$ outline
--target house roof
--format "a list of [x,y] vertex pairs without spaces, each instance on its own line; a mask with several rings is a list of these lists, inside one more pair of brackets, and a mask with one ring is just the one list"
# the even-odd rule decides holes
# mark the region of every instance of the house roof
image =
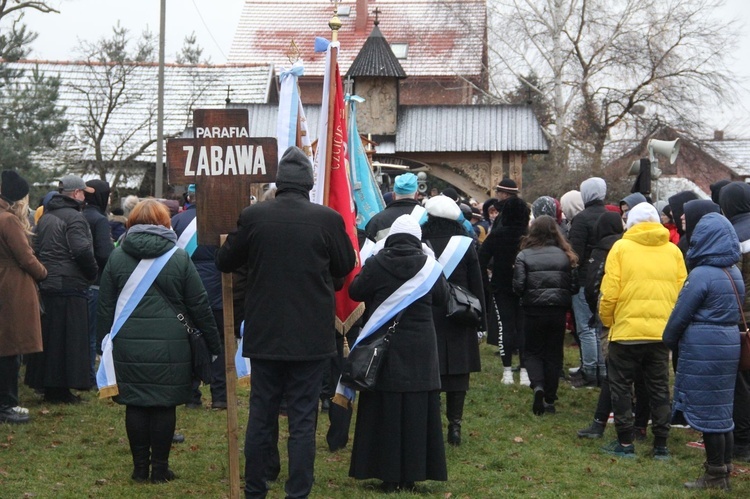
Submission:
[[744,177],[750,177],[750,139],[726,139],[724,140],[718,140],[706,141],[702,143],[707,153],[713,156],[733,171],[737,176]]
[[[226,106],[227,90],[232,101],[246,103],[267,102],[275,71],[269,64],[189,65],[167,64],[165,69],[164,136],[168,137],[179,133],[192,124],[192,110],[199,108],[222,108]],[[61,83],[57,105],[66,108],[65,117],[69,122],[68,130],[62,140],[62,151],[70,153],[77,159],[92,159],[95,151],[83,140],[84,129],[89,111],[103,104],[101,92],[110,90],[102,85],[106,72],[113,67],[102,64],[89,65],[83,62],[28,61],[3,63],[14,69],[25,70],[23,78],[29,78],[35,66],[46,76],[59,76]],[[126,103],[113,113],[107,126],[104,155],[106,159],[120,159],[130,154],[143,144],[156,137],[157,129],[156,123],[158,84],[158,65],[153,62],[131,66],[132,72],[125,77],[127,88]],[[156,148],[154,143],[136,160],[155,162]],[[57,150],[41,160],[59,166],[61,150]]]
[[[549,146],[530,107],[504,105],[478,106],[400,106],[394,151],[378,151],[385,154],[412,152],[500,152],[505,151],[548,152]],[[250,135],[257,137],[275,137],[278,114],[278,105],[258,104],[243,106],[239,105],[231,107],[247,107],[249,113]],[[318,135],[319,106],[306,106],[305,111],[310,137],[314,140]]]
[[[344,0],[339,5],[351,8],[348,16],[339,15],[342,25],[337,35],[340,42],[339,61],[341,73],[345,74],[364,44],[373,27],[375,6],[379,11],[379,29],[390,44],[408,43],[407,58],[400,61],[407,76],[462,76],[470,78],[479,77],[482,73],[485,34],[486,8],[485,0],[376,0],[369,0],[367,22],[364,29],[356,30],[356,0]],[[272,63],[278,67],[291,65],[287,54],[292,40],[297,46],[304,64],[306,75],[323,75],[325,55],[313,51],[315,36],[330,38],[331,33],[328,24],[332,14],[331,0],[246,0],[229,54],[229,62]]]
[[361,76],[374,77],[386,77],[405,78],[406,74],[377,25],[375,25],[372,31],[351,65],[346,76],[357,77]]

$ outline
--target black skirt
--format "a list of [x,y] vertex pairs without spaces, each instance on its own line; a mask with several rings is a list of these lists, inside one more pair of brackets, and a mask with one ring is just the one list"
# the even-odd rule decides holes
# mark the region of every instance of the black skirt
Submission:
[[379,479],[385,482],[415,482],[427,480],[447,481],[447,470],[441,420],[439,391],[398,393],[374,391],[360,393],[349,475],[357,479]]
[[27,358],[25,382],[29,387],[36,389],[59,387],[87,390],[91,388],[87,297],[82,293],[72,294],[52,294],[42,293],[41,297],[46,312],[42,317],[42,326],[43,352],[31,354]]

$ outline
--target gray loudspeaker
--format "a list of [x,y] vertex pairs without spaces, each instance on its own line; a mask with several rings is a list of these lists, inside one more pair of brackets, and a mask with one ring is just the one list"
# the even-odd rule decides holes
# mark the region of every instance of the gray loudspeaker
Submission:
[[676,160],[680,149],[680,140],[679,138],[672,141],[664,141],[653,139],[648,140],[648,149],[651,161],[654,161],[656,153],[662,155],[668,158],[668,163],[671,164]]

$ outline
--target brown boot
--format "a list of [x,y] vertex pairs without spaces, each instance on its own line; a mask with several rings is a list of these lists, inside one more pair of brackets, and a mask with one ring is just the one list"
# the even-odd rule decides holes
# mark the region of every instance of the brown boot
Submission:
[[729,490],[729,485],[727,469],[726,465],[714,466],[704,463],[705,472],[703,475],[693,482],[688,482],[684,484],[687,489],[712,489]]

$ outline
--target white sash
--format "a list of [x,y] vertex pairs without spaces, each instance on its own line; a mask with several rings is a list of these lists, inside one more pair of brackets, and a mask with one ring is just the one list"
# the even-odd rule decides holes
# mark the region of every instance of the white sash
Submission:
[[251,373],[251,364],[250,359],[242,355],[244,341],[245,327],[245,321],[243,320],[240,326],[240,338],[235,355],[235,368],[239,384],[245,386],[249,386]]
[[360,261],[364,266],[364,263],[373,253],[376,246],[375,242],[368,238],[366,238],[365,241],[360,250]]
[[[443,269],[439,262],[433,258],[428,256],[423,266],[417,274],[405,282],[378,306],[363,327],[351,350],[354,350],[361,341],[368,337],[393,318],[402,310],[429,292],[439,278]],[[354,399],[356,394],[354,390],[342,385],[340,379],[336,389],[336,395],[333,402],[339,403],[343,400],[336,396],[343,396],[351,403]]]
[[115,396],[118,392],[112,354],[113,340],[123,325],[130,316],[163,268],[177,249],[176,245],[172,249],[155,259],[142,259],[126,282],[117,300],[113,323],[110,331],[104,338],[102,344],[102,355],[96,377],[100,398]]
[[418,204],[414,208],[410,214],[421,226],[427,221],[427,210],[423,206]]
[[187,252],[189,256],[192,256],[197,247],[197,213],[196,216],[188,225],[179,237],[175,246],[182,248]]
[[452,236],[443,252],[438,259],[438,260],[443,267],[443,272],[446,278],[450,277],[456,267],[468,250],[473,241],[469,236]]

